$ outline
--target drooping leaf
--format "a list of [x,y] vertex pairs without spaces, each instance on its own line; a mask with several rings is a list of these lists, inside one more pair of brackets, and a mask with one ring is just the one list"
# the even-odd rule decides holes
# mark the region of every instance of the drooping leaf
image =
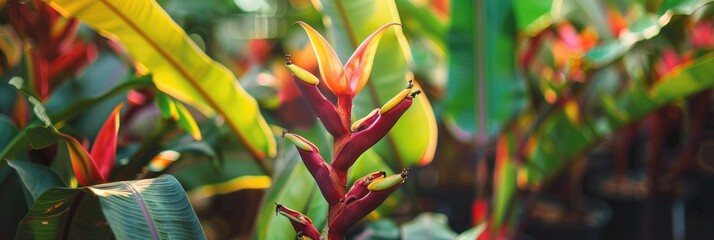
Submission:
[[39,149],[44,148],[56,142],[58,139],[57,133],[52,129],[50,129],[41,124],[37,123],[33,123],[28,126],[23,130],[23,134],[24,134],[30,146],[34,149]]
[[270,186],[272,182],[271,178],[265,175],[259,167],[245,156],[245,159],[238,159],[231,157],[227,157],[224,161],[220,171],[216,171],[214,164],[208,161],[201,161],[171,172],[181,183],[191,200],[211,197],[217,195],[230,193],[246,189],[266,189]]
[[478,140],[481,144],[498,134],[506,123],[524,109],[526,101],[525,88],[525,82],[521,80],[516,69],[515,61],[516,35],[511,1],[488,1],[456,0],[452,5],[452,22],[449,34],[450,66],[447,87],[448,94],[445,103],[445,120],[451,128],[454,135],[463,141],[471,141]]
[[[26,190],[30,193],[31,199],[27,202],[32,203],[40,197],[42,193],[53,187],[65,187],[66,185],[52,169],[44,166],[24,161],[12,160],[14,161],[8,161],[9,166],[15,169]],[[31,203],[28,207],[32,207]]]
[[[363,92],[354,99],[353,118],[358,119],[384,104],[407,85],[407,81],[412,79],[411,73],[408,68],[411,61],[411,53],[401,28],[393,27],[386,29],[375,54],[371,77],[367,83]],[[433,111],[426,95],[422,94],[417,96],[412,106],[400,119],[387,136],[377,144],[374,148],[383,159],[390,161],[390,165],[400,167],[414,166],[427,164],[432,160],[436,145],[436,123]],[[339,56],[345,59],[357,48],[361,40],[366,38],[381,26],[393,22],[399,23],[399,16],[394,1],[375,1],[359,0],[355,1],[333,0],[322,0],[324,11],[329,18],[331,24],[329,30],[334,32],[335,40],[333,44]]]
[[20,224],[17,234],[19,239],[107,239],[113,237],[119,239],[205,239],[201,226],[179,182],[168,174],[158,178],[133,181],[124,181],[74,189],[62,188],[53,188],[42,194],[28,214]]
[[17,88],[18,91],[26,96],[33,107],[33,111],[36,118],[42,122],[46,128],[52,128],[52,122],[47,114],[44,106],[33,91],[29,89],[24,86],[24,80],[19,77],[13,77],[9,82],[9,84]]
[[118,38],[124,43],[131,55],[154,75],[154,82],[159,89],[180,100],[190,104],[210,116],[215,112],[225,117],[227,123],[248,149],[257,158],[262,160],[275,154],[275,142],[265,121],[259,111],[256,101],[236,82],[236,78],[228,69],[212,60],[195,45],[181,28],[153,1],[134,0],[128,1],[115,1],[109,0],[91,1],[46,0],[51,6],[67,17],[76,17],[105,35]]
[[108,181],[115,166],[117,141],[117,136],[120,123],[120,111],[124,104],[120,104],[114,108],[103,125],[100,129],[92,145],[90,153],[99,173],[100,177],[105,181]]

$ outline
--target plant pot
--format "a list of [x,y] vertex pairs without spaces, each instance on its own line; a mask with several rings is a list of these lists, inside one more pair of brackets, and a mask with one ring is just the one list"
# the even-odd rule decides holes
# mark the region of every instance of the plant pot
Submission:
[[577,239],[580,240],[591,240],[604,239],[605,235],[605,227],[611,219],[612,211],[609,205],[603,201],[594,198],[584,197],[583,202],[584,213],[575,215],[571,213],[561,201],[556,196],[546,195],[538,199],[531,210],[530,217],[526,231],[527,234],[534,239],[563,240]]

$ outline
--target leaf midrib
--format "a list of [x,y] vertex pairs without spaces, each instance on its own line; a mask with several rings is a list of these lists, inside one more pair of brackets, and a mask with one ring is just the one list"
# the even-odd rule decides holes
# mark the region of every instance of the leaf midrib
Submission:
[[472,54],[476,58],[475,65],[477,84],[475,85],[478,101],[476,105],[476,125],[478,133],[476,137],[476,144],[483,144],[487,141],[486,128],[486,99],[484,89],[486,86],[484,60],[484,45],[483,40],[484,42],[483,28],[486,27],[483,23],[483,16],[485,13],[483,10],[483,0],[476,0],[474,5],[475,9],[475,14],[472,15],[474,23],[473,37],[476,42],[476,46],[472,48],[473,50]]
[[126,182],[122,181],[121,184],[125,186],[128,190],[130,190],[140,209],[147,223],[149,229],[152,235],[153,239],[157,240],[159,239],[157,230],[150,213],[149,214],[148,208],[145,203],[139,192],[130,184]]
[[[226,119],[230,119],[226,113],[210,96],[192,76],[174,59],[162,48],[154,41],[134,22],[126,16],[107,0],[100,0],[100,2],[106,6],[110,11],[116,15],[132,29],[143,39],[150,45],[165,59],[188,81],[201,96],[213,109],[221,115],[226,117]],[[246,136],[244,136],[233,122],[229,120],[231,128],[236,134],[252,156],[258,160],[264,160],[266,157],[251,145]],[[148,3],[152,5],[156,3]]]

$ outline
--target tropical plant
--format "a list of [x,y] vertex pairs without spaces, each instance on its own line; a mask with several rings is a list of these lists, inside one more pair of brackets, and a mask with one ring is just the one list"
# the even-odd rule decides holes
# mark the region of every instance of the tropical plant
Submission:
[[[385,30],[396,24],[392,23],[382,26],[363,41],[343,67],[333,48],[316,30],[302,22],[297,22],[307,32],[320,65],[320,71],[323,81],[330,91],[337,99],[336,103],[330,102],[320,91],[317,85],[321,82],[309,72],[291,63],[289,54],[286,58],[286,66],[294,75],[298,86],[313,112],[321,121],[334,139],[333,146],[333,157],[329,165],[319,154],[319,149],[312,143],[296,134],[284,132],[283,137],[294,143],[303,162],[313,177],[329,206],[328,210],[327,239],[344,239],[347,232],[355,223],[377,208],[388,196],[403,184],[408,175],[408,169],[404,169],[401,173],[389,176],[383,171],[374,172],[359,179],[347,190],[347,173],[349,169],[365,151],[383,138],[411,105],[419,90],[412,91],[413,85],[410,81],[406,89],[401,91],[383,106],[374,110],[368,115],[350,124],[352,116],[351,111],[354,97],[365,85],[368,81],[377,47]],[[321,234],[306,215],[276,203],[276,212],[286,216],[291,222],[299,238],[306,237],[313,239],[321,239]]]
[[[22,206],[7,204],[0,209],[4,217],[0,238],[41,239],[72,238],[129,238],[152,239],[175,238],[206,238],[183,187],[191,188],[192,178],[177,173],[180,179],[188,179],[185,186],[172,176],[164,175],[171,165],[189,152],[210,156],[215,165],[220,163],[214,148],[218,133],[209,129],[217,124],[208,120],[201,122],[202,129],[193,117],[198,109],[207,116],[219,114],[233,133],[244,145],[261,175],[271,174],[266,159],[275,154],[275,141],[253,98],[235,83],[235,77],[227,69],[204,54],[155,1],[10,1],[2,3],[10,20],[10,27],[3,28],[11,39],[2,45],[5,56],[21,58],[26,61],[8,61],[3,67],[3,77],[9,84],[1,88],[14,87],[12,112],[6,112],[11,118],[3,117],[0,159],[2,195]],[[271,179],[261,176],[245,180],[244,188],[266,188]],[[200,186],[219,184],[209,179],[201,179]],[[100,36],[88,29],[79,27],[81,22],[104,35]],[[19,57],[11,55],[14,49],[26,49]],[[90,149],[88,139],[94,139]],[[233,175],[219,174],[224,178]]]
[[[711,1],[670,2],[645,6],[632,2],[631,19],[612,17],[608,20],[601,18],[605,15],[615,16],[617,12],[579,1],[547,2],[516,1],[485,4],[480,1],[468,1],[481,6],[485,13],[474,15],[476,24],[482,23],[482,19],[494,19],[501,24],[494,27],[499,34],[517,33],[506,39],[513,39],[518,35],[524,41],[516,59],[506,59],[499,66],[512,66],[516,64],[519,68],[509,68],[510,74],[523,77],[524,84],[516,83],[503,86],[494,83],[512,79],[507,77],[486,77],[476,82],[478,91],[496,85],[500,91],[522,85],[526,86],[527,96],[507,94],[500,97],[511,97],[506,101],[482,103],[477,99],[492,99],[488,97],[476,98],[469,111],[447,112],[447,117],[456,114],[478,117],[467,133],[488,136],[490,127],[507,126],[496,131],[495,166],[493,173],[493,189],[491,201],[482,200],[483,194],[478,194],[476,206],[488,204],[490,208],[476,208],[474,214],[483,216],[478,229],[484,239],[490,236],[512,237],[520,233],[520,211],[530,209],[533,199],[568,166],[586,166],[578,161],[590,149],[625,126],[646,117],[658,109],[712,87],[710,79],[701,76],[703,69],[711,67],[711,55],[700,51],[689,63],[671,63],[677,70],[658,75],[658,69],[634,67],[656,65],[658,57],[646,57],[653,53],[667,53],[660,47],[673,45],[671,38],[700,39],[668,26],[687,26],[701,20],[691,15]],[[492,104],[518,102],[526,99],[529,104],[522,113],[497,120],[488,120],[507,115],[489,112],[481,109],[504,110],[512,107],[487,108]],[[475,25],[476,45],[498,34],[486,34],[491,25],[481,28]],[[476,51],[478,57],[473,64],[488,63],[488,49]],[[455,20],[452,24],[453,31],[459,30],[459,23],[468,22],[458,20],[461,8],[453,5]],[[461,81],[457,76],[450,76],[450,84],[459,89],[472,83]],[[477,76],[498,73],[502,68],[473,68],[481,72]],[[486,150],[489,142],[477,141]],[[571,174],[581,175],[583,171],[572,169]],[[662,172],[648,174],[653,177],[662,176]],[[688,43],[674,48],[689,48]],[[579,193],[570,191],[569,198]],[[597,14],[580,14],[593,11]],[[489,58],[498,60],[500,55]],[[464,131],[455,131],[459,136]],[[582,175],[571,178],[582,179]]]

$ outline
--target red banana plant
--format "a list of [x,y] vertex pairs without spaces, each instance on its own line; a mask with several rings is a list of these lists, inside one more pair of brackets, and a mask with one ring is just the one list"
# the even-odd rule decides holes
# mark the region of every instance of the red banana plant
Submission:
[[[292,73],[299,89],[313,112],[323,124],[328,132],[334,137],[333,148],[333,158],[330,165],[322,158],[317,147],[303,137],[292,133],[284,132],[282,137],[294,143],[303,162],[314,179],[329,206],[328,217],[327,239],[343,239],[347,231],[360,220],[380,205],[388,196],[402,185],[408,174],[408,169],[391,176],[382,171],[372,173],[357,180],[348,191],[347,186],[347,173],[358,157],[385,136],[398,120],[411,105],[415,96],[421,94],[419,90],[412,91],[413,85],[410,80],[407,87],[380,108],[374,110],[365,117],[350,124],[351,118],[352,101],[354,97],[368,81],[374,57],[382,34],[391,26],[398,23],[388,23],[378,29],[362,42],[345,65],[343,66],[330,44],[315,30],[305,23],[297,22],[307,32],[317,58],[322,81],[337,99],[335,103],[327,99],[317,87],[321,81],[316,76],[291,62],[290,55],[286,55],[286,66]],[[321,235],[308,216],[288,208],[280,204],[276,204],[276,212],[288,218],[300,238],[320,239]]]
[[85,42],[75,37],[80,23],[75,19],[63,19],[61,14],[46,3],[39,0],[29,1],[12,0],[8,2],[10,22],[22,38],[26,39],[26,56],[31,65],[30,75],[32,79],[31,83],[41,100],[46,100],[49,96],[52,89],[58,85],[58,81],[69,75],[74,76],[80,73],[82,69],[97,58],[98,54],[97,47],[92,43]]

